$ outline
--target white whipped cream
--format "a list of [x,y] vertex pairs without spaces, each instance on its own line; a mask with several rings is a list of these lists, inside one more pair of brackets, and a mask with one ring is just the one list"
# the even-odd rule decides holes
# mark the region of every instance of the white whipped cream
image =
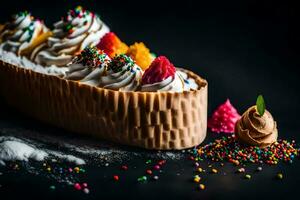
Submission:
[[64,76],[66,72],[69,69],[66,67],[58,67],[54,65],[46,67],[36,64],[31,61],[25,57],[18,56],[14,53],[12,52],[8,52],[0,48],[0,60],[13,65],[19,67],[32,70],[36,72],[49,75]]
[[171,76],[160,82],[158,82],[151,84],[145,84],[141,86],[141,91],[148,92],[164,91],[177,92],[182,92],[184,89],[184,81],[181,76],[180,77],[176,71],[174,77]]
[[182,90],[186,91],[193,90],[197,90],[199,86],[198,85],[195,80],[196,79],[194,79],[190,77],[188,77],[188,74],[184,72],[179,69],[177,69],[177,74],[181,77],[184,82],[184,89]]
[[[43,44],[40,51],[36,51],[32,54],[31,59],[37,63],[46,66],[52,65],[63,66],[67,65],[71,61],[75,54],[79,52],[88,46],[94,46],[98,44],[100,40],[105,34],[109,32],[109,28],[102,22],[98,16],[90,12],[86,11],[79,11],[81,12],[78,16],[74,16],[69,13],[66,21],[62,20],[54,24],[53,36],[48,38],[46,49],[44,44]],[[72,33],[66,30],[67,27],[71,27]]]
[[141,68],[135,64],[133,65],[135,66],[129,66],[129,64],[122,66],[122,70],[118,72],[114,72],[112,69],[108,69],[106,75],[100,77],[100,85],[101,87],[110,89],[122,91],[134,91],[138,89],[143,72]]
[[22,13],[13,16],[13,21],[9,24],[8,24],[6,29],[1,33],[0,38],[4,39],[5,41],[0,45],[0,49],[1,48],[7,51],[13,52],[19,55],[21,51],[32,45],[33,41],[42,33],[46,32],[48,30],[42,22],[38,20],[34,20],[30,13]]
[[90,56],[95,56],[97,57],[91,60],[93,61],[87,62],[84,57],[83,59],[80,55],[74,58],[72,62],[68,65],[69,69],[66,74],[64,78],[72,80],[79,80],[86,83],[90,85],[97,86],[99,85],[100,76],[105,72],[107,64],[112,60],[103,52],[95,52],[96,54]]

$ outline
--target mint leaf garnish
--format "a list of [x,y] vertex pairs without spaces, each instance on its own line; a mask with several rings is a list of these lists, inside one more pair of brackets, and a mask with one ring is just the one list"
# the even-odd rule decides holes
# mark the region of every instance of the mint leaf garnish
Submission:
[[264,116],[263,115],[265,111],[266,106],[265,105],[264,99],[262,95],[260,95],[257,97],[256,104],[257,110],[260,116]]

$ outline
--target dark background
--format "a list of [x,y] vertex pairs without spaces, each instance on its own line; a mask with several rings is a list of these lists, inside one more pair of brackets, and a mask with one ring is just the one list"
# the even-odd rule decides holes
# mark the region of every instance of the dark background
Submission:
[[[24,9],[31,11],[33,15],[44,20],[49,27],[69,10],[78,4],[99,14],[104,22],[127,44],[131,44],[136,41],[143,41],[155,54],[167,56],[176,66],[185,67],[194,71],[209,81],[209,116],[213,109],[228,98],[241,114],[245,109],[254,104],[258,94],[263,94],[268,109],[273,115],[279,126],[279,137],[288,139],[295,138],[300,142],[299,129],[300,96],[299,91],[299,42],[300,34],[298,28],[299,7],[294,3],[270,1],[196,1],[186,0],[178,2],[174,1],[120,1],[112,0],[102,1],[90,0],[74,1],[70,0],[50,1],[18,1],[6,0],[1,3],[0,21],[4,22],[9,19],[9,15]],[[295,178],[287,180],[284,185],[277,185],[271,181],[266,181],[264,176],[247,186],[239,182],[229,183],[240,187],[233,190],[224,187],[212,189],[203,194],[188,193],[186,186],[170,185],[173,177],[157,186],[148,188],[135,188],[126,190],[119,194],[134,197],[134,191],[140,197],[144,194],[151,193],[150,197],[158,197],[199,198],[203,196],[209,198],[224,197],[265,197],[269,195],[277,198],[285,195],[294,196],[297,189],[296,182],[299,178],[299,172],[293,167],[288,166],[287,171]],[[3,108],[1,113],[3,121],[10,110]],[[211,183],[219,184],[218,178]],[[26,117],[17,120],[25,120]],[[31,184],[37,184],[32,180]],[[277,171],[278,167],[272,170]],[[10,121],[15,119],[10,117]],[[110,190],[108,186],[106,192]]]

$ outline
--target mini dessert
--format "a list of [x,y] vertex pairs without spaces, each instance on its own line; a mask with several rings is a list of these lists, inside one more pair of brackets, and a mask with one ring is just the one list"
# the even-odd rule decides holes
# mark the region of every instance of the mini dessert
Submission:
[[240,119],[241,116],[240,116],[235,108],[231,104],[229,99],[227,99],[225,103],[219,106],[214,112],[212,116],[208,121],[208,128],[210,128],[212,132],[219,133],[234,133],[236,121]]
[[29,55],[35,47],[44,42],[52,34],[45,25],[44,25],[42,21],[35,19],[29,12],[25,11],[17,14],[12,17],[12,21],[3,26],[2,30],[0,32],[0,41],[1,43],[0,48],[6,51],[12,52],[18,55]]
[[154,59],[153,55],[151,54],[149,49],[147,48],[143,42],[139,42],[138,44],[137,42],[130,46],[126,54],[130,56],[143,70],[145,70],[149,67],[151,63]]
[[54,65],[57,66],[64,66],[70,62],[71,62],[72,58],[86,47],[96,45],[107,32],[109,32],[109,28],[101,21],[99,17],[90,11],[86,10],[79,6],[75,9],[69,11],[67,17],[58,22],[54,24],[53,36],[49,37],[46,43],[43,44],[37,48],[35,50],[31,56],[31,60],[41,65],[46,66]]
[[110,32],[106,34],[97,45],[98,48],[102,50],[111,58],[115,57],[117,55],[126,53],[128,49],[128,46],[124,43],[117,37],[115,33],[111,32]]
[[104,73],[106,69],[106,65],[110,62],[110,58],[102,51],[98,49],[95,47],[86,47],[79,55],[74,58],[72,62],[68,65],[69,69],[66,73],[66,74],[65,78],[71,80],[79,80],[82,82],[86,82],[94,86],[98,86],[99,84],[99,77]]
[[[0,51],[0,93],[9,104],[39,120],[65,129],[69,131],[104,139],[119,143],[151,149],[180,149],[189,148],[199,144],[203,141],[206,135],[207,119],[207,81],[188,70],[177,68],[164,56],[157,57],[145,72],[138,66],[130,56],[123,54],[128,52],[126,46],[111,33],[101,39],[101,35],[108,32],[106,27],[97,16],[78,7],[75,11],[70,11],[68,17],[55,25],[53,36],[48,38],[47,42],[38,46],[32,51],[31,55],[36,64],[17,55],[10,51]],[[135,53],[131,51],[130,55],[138,55],[141,53]],[[142,56],[136,56],[138,63]],[[91,47],[96,44],[101,48]]]
[[261,148],[266,147],[272,144],[277,141],[278,133],[276,122],[274,120],[272,116],[268,111],[263,109],[265,111],[261,112],[257,111],[259,110],[258,105],[250,107],[242,116],[241,119],[237,121],[235,129],[237,139],[246,144],[260,147]]

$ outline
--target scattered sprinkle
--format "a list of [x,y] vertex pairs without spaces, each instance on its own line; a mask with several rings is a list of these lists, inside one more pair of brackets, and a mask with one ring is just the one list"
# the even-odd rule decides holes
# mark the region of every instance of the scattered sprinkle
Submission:
[[88,188],[84,188],[83,191],[85,194],[89,194],[90,192]]
[[88,187],[88,184],[87,183],[83,183],[82,185],[84,188]]
[[240,168],[236,171],[239,173],[244,173],[245,172],[245,168]]
[[143,182],[147,181],[147,177],[146,176],[142,176],[138,178],[137,181],[139,182]]
[[195,175],[194,178],[194,182],[199,183],[201,179],[202,178],[198,175]]
[[256,171],[262,171],[263,168],[259,166],[260,167],[257,167]]
[[146,164],[149,164],[153,161],[150,159],[146,161]]
[[55,190],[57,188],[53,185],[52,184],[49,188],[52,190]]
[[283,174],[281,173],[277,173],[276,177],[278,178],[276,179],[281,179],[279,180],[283,179]]
[[196,170],[201,173],[205,171],[200,167]]
[[127,169],[128,171],[128,166],[127,165],[123,165],[121,168],[121,169],[126,171]]
[[247,174],[245,175],[245,179],[251,179],[251,175]]
[[160,166],[159,165],[155,165],[153,168],[156,170],[159,170],[160,168]]
[[205,189],[205,185],[203,184],[199,184],[199,188],[200,190],[204,190]]
[[82,188],[80,184],[78,183],[76,183],[75,182],[74,187],[76,190],[81,190]]
[[118,175],[114,175],[113,178],[115,181],[119,181],[119,176]]

